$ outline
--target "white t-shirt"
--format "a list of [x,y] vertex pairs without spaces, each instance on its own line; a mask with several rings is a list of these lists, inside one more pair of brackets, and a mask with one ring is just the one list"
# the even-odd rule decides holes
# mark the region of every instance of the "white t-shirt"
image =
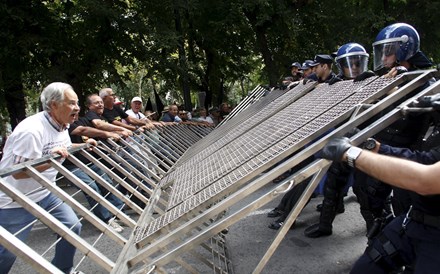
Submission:
[[214,123],[211,117],[207,116],[206,117],[202,118],[204,117],[198,117],[197,120],[203,122],[207,122],[211,124],[215,124]]
[[[0,164],[0,171],[14,166],[14,158],[19,157],[30,160],[38,159],[44,156],[51,154],[53,148],[62,146],[71,147],[71,141],[67,130],[60,132],[55,129],[44,115],[43,111],[27,118],[19,123],[11,135],[7,139],[4,149],[4,154]],[[20,179],[17,180],[10,176],[3,178],[15,188],[25,194],[42,186],[32,178]],[[0,208],[16,208],[21,206],[15,202],[11,204],[12,199],[7,195],[0,191]],[[45,189],[41,189],[27,196],[35,202],[38,202],[49,194],[49,190]],[[52,167],[40,173],[50,181],[55,182],[57,173],[56,169]]]
[[130,109],[126,111],[126,114],[132,117],[136,118],[141,119],[145,118],[145,115],[142,113],[141,112],[135,113],[134,112],[132,109]]
[[[142,113],[141,112],[135,113],[134,112],[132,109],[128,109],[130,110],[125,111],[126,114],[134,118],[141,119],[145,118],[145,115]],[[130,124],[124,119],[121,121],[125,124]]]

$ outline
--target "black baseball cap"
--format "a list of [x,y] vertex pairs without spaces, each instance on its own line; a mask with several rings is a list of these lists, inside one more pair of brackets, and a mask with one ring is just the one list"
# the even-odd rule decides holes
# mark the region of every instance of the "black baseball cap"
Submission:
[[314,63],[317,65],[318,64],[331,64],[333,63],[333,59],[330,55],[322,54],[318,54],[320,55],[316,55],[314,59]]

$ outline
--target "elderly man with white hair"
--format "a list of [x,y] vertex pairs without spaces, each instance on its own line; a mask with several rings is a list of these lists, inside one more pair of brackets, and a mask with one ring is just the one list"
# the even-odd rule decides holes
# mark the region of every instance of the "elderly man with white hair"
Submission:
[[[48,85],[41,94],[41,99],[43,111],[31,116],[20,122],[8,139],[5,145],[3,158],[0,163],[0,169],[5,169],[30,160],[38,159],[44,156],[58,154],[64,159],[68,156],[67,148],[72,145],[67,129],[70,123],[74,122],[75,116],[79,111],[78,98],[72,87],[65,83],[56,82]],[[73,210],[47,189],[42,187],[38,182],[23,171],[4,178],[6,182],[24,194],[34,202],[38,204],[65,225],[70,228],[74,233],[79,234],[81,230],[81,224]],[[36,219],[36,218],[6,194],[0,191],[0,225],[11,233],[15,233],[27,227],[16,236],[24,242],[33,226],[25,227]],[[73,260],[76,248],[63,238],[57,244],[54,258],[51,262],[65,273],[69,273],[73,265]],[[17,257],[0,245],[0,273],[8,273]],[[57,172],[48,162],[35,167],[40,173],[50,181],[55,181]]]

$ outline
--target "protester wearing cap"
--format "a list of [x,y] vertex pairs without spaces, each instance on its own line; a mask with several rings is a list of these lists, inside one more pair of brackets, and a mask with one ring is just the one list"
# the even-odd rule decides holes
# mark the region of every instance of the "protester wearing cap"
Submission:
[[[104,111],[102,115],[108,123],[122,127],[133,131],[139,128],[139,127],[144,128],[154,128],[154,125],[149,121],[145,119],[140,119],[127,115],[119,106],[115,105],[115,94],[111,88],[104,88],[100,90],[99,95],[102,99],[104,103]],[[128,124],[124,123],[124,119]]]
[[337,76],[332,70],[333,58],[329,55],[324,54],[320,54],[315,56],[314,61],[313,60],[315,67],[315,73],[318,79],[319,84],[320,83],[327,83],[332,84],[338,81],[341,81],[341,79],[337,77]]
[[133,97],[131,101],[131,109],[127,110],[126,113],[127,114],[132,117],[140,119],[144,119],[145,117],[145,116],[142,112],[142,105],[143,101],[142,101],[141,97],[135,96],[137,97]]
[[131,117],[144,121],[148,124],[148,128],[153,128],[153,125],[157,126],[161,126],[163,124],[156,121],[154,121],[144,115],[142,110],[143,108],[142,102],[143,104],[143,102],[141,97],[137,96],[132,98],[131,103],[131,109],[126,111],[126,114]]
[[140,102],[142,105],[143,102],[141,98],[142,97],[135,96],[137,97],[133,97],[131,101],[131,103],[136,102]]
[[[163,124],[151,120],[143,114],[142,109],[142,104],[143,102],[141,97],[136,96],[132,98],[131,103],[131,109],[126,111],[126,114],[130,117],[136,118],[140,120],[145,121],[154,125],[161,125]],[[141,153],[141,149],[138,144],[145,137],[139,136],[134,136],[132,139],[128,140],[131,146],[137,153]],[[145,161],[141,159],[137,159],[149,168],[149,169],[157,174],[156,165],[158,164],[154,158],[149,158],[149,161]],[[145,147],[142,149],[149,151],[150,154],[152,154],[149,147]],[[153,134],[155,134],[154,131],[149,131]]]

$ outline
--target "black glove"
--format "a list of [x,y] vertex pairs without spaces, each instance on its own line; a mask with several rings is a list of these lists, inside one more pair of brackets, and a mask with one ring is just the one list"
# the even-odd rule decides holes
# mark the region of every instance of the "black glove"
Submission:
[[344,133],[344,137],[348,137],[349,138],[355,135],[360,132],[360,129],[356,128],[351,129],[349,132],[348,131],[345,135]]
[[337,82],[342,81],[343,81],[342,79],[336,76],[332,78],[327,82],[329,85],[332,85]]
[[431,95],[429,96],[425,96],[419,99],[415,103],[411,104],[415,107],[432,107],[436,110],[440,110],[440,93],[438,94]]
[[337,162],[341,162],[343,154],[352,146],[350,142],[350,139],[346,137],[339,137],[337,138],[331,139],[323,148],[321,152],[321,158],[323,158]]
[[304,86],[305,85],[307,85],[305,84],[312,82],[316,82],[312,79],[306,78],[304,78],[302,82]]
[[354,78],[353,82],[363,81],[364,80],[373,76],[375,76],[375,73],[373,71],[369,70],[367,71],[365,71]]
[[403,66],[398,66],[396,67],[395,68],[397,72],[396,76],[397,75],[401,74],[407,72],[408,72],[407,68],[406,68]]

